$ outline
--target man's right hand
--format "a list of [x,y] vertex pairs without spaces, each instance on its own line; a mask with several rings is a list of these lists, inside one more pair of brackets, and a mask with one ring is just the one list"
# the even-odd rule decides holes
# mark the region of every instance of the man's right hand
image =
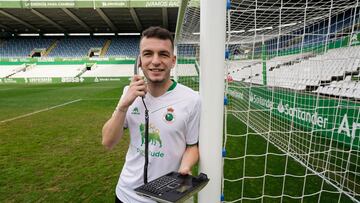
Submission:
[[126,109],[133,103],[136,98],[140,96],[140,97],[145,96],[147,89],[147,85],[142,76],[136,75],[134,75],[131,81],[128,89],[126,93],[122,99],[120,101],[118,105],[118,108],[122,109]]
[[140,96],[145,96],[147,90],[147,86],[145,82],[141,76],[135,75],[132,79],[130,83],[129,87],[126,92],[122,97],[117,107],[116,114],[115,111],[113,115],[104,125],[102,131],[102,144],[108,149],[112,149],[119,141],[123,134],[123,128],[125,120],[125,116],[129,106],[133,103],[136,98]]

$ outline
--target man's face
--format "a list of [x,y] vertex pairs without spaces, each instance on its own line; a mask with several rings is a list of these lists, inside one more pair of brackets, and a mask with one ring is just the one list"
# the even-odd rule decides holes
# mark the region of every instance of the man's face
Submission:
[[170,71],[174,66],[176,61],[176,57],[173,53],[172,45],[170,40],[163,40],[155,38],[148,38],[144,37],[140,42],[141,64],[142,70],[145,76],[149,82],[156,83],[163,83],[167,82],[170,78]]

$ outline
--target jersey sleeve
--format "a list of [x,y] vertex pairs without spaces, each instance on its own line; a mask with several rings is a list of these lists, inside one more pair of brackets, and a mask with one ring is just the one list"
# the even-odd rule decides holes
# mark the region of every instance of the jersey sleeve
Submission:
[[193,108],[190,114],[188,121],[186,133],[186,144],[189,145],[193,145],[198,143],[199,137],[200,116],[201,112],[201,104],[200,97],[196,97],[198,98],[195,101],[195,105],[193,105]]

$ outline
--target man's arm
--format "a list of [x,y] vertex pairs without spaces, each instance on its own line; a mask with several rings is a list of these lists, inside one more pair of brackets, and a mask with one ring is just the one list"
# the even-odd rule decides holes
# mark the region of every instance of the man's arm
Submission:
[[113,115],[104,125],[102,131],[102,143],[107,149],[111,149],[118,143],[120,139],[123,135],[123,130],[126,114],[129,107],[134,101],[138,96],[144,96],[146,93],[146,85],[144,81],[141,76],[135,75],[132,80],[127,91],[123,93],[123,95],[119,102],[119,103]]
[[191,168],[198,162],[199,156],[199,152],[198,147],[197,145],[193,145],[191,146],[187,146],[182,158],[180,167],[178,171],[180,173],[184,175],[192,173],[191,172]]
[[117,107],[113,115],[104,125],[102,129],[102,144],[108,149],[112,149],[119,141],[123,134],[123,127],[124,125],[127,108],[122,107]]
[[201,104],[200,99],[198,96],[195,101],[196,102],[192,102],[194,105],[192,109],[192,111],[188,121],[187,120],[186,139],[186,143],[197,143],[193,145],[187,145],[181,161],[181,164],[179,168],[178,172],[185,175],[186,174],[190,174],[191,172],[191,168],[197,163],[199,159],[198,140],[199,131],[200,119],[200,114]]

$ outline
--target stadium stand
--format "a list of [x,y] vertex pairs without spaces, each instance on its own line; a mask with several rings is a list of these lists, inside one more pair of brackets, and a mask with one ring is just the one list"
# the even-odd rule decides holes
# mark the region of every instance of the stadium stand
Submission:
[[181,44],[179,45],[178,45],[177,49],[178,55],[180,55],[184,57],[192,57],[196,56],[196,47],[195,45],[187,44]]
[[242,81],[249,78],[251,76],[256,74],[252,74],[253,71],[256,72],[261,72],[261,70],[257,70],[259,68],[256,68],[256,70],[251,70],[253,69],[251,68],[256,66],[256,65],[261,63],[261,61],[259,60],[243,60],[239,61],[234,61],[230,62],[230,67],[229,74],[231,74],[234,80],[238,81]]
[[138,44],[139,46],[139,37],[115,37],[111,38],[99,37],[71,37],[54,39],[48,38],[27,37],[25,38],[17,38],[1,41],[0,57],[29,57],[32,50],[37,49],[43,49],[48,50],[54,42],[57,42],[47,54],[48,57],[87,57],[91,48],[103,48],[106,41],[110,40],[110,45],[105,55],[107,57],[111,56],[126,57],[133,57],[138,55],[139,51]]
[[138,55],[139,53],[139,49],[138,47],[140,39],[137,37],[115,37],[111,39],[111,43],[109,48],[105,56],[110,56],[129,57],[134,57]]
[[[353,47],[346,47],[344,48],[332,49],[325,53],[320,55],[313,55],[312,53],[283,56],[271,59],[266,62],[267,72],[267,81],[269,86],[273,86],[293,89],[296,90],[305,90],[307,86],[319,86],[322,84],[328,84],[333,80],[344,79],[346,75],[353,74],[357,74],[360,66],[360,46],[355,46]],[[244,60],[231,63],[231,68],[229,72],[234,80],[247,82],[257,84],[262,84],[262,72],[263,70],[261,61]]]
[[173,77],[175,74],[175,70],[177,75],[178,76],[197,76],[198,74],[196,68],[194,64],[178,64],[177,67],[177,69],[172,69],[171,74]]
[[92,37],[94,38],[86,37],[68,37],[70,38],[65,38],[60,40],[55,48],[47,55],[50,57],[87,57],[91,48],[102,48],[106,40],[106,38],[100,37]]
[[30,56],[32,50],[37,49],[47,49],[51,44],[54,40],[55,39],[41,38],[34,38],[30,37],[32,38],[11,38],[4,41],[0,46],[1,46],[0,51],[0,57],[29,57],[29,54]]
[[344,80],[338,81],[333,81],[329,84],[331,85],[320,86],[317,90],[313,91],[315,92],[326,95],[337,96],[352,98],[360,98],[360,82],[351,80],[351,76],[346,76]]
[[[360,67],[360,46],[347,47],[328,50],[326,53],[315,55],[311,53],[291,55],[272,58],[266,62],[267,72],[267,82],[268,86],[286,88],[296,90],[309,90],[314,89],[313,92],[325,95],[336,96],[351,98],[360,98],[360,82],[352,80],[352,76],[358,75]],[[231,62],[229,74],[235,81],[243,81],[257,85],[263,85],[263,63],[259,60],[242,60]]]
[[360,47],[356,46],[354,47],[349,47],[337,49],[333,49],[321,55],[318,55],[308,60],[303,60],[298,63],[291,65],[286,65],[268,72],[268,82],[270,86],[275,86],[293,89],[298,90],[305,90],[307,86],[319,86],[322,84],[329,84],[333,80],[345,79],[346,74],[357,74],[360,63]]
[[[239,61],[235,61],[231,62],[230,67],[229,73],[233,78],[235,80],[240,81],[251,82],[257,84],[262,81],[262,77],[263,65],[260,60],[241,60]],[[273,69],[280,67],[282,65],[284,65],[297,62],[313,55],[312,53],[305,53],[303,54],[299,54],[283,56],[275,57],[271,59],[266,62],[267,71],[269,72]]]

